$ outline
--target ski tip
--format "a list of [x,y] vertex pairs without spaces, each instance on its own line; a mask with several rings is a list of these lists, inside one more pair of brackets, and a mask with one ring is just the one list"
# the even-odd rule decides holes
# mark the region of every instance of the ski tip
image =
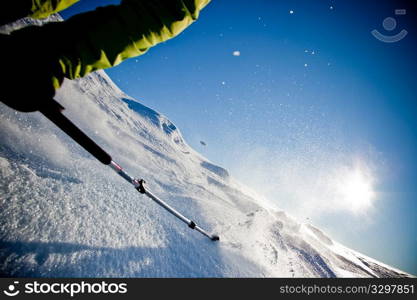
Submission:
[[218,235],[212,235],[211,238],[212,241],[219,241],[220,239]]

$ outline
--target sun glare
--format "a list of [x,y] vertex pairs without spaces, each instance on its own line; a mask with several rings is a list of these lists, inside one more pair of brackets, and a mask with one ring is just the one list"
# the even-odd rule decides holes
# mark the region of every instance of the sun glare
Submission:
[[355,169],[348,173],[343,176],[343,178],[340,178],[338,186],[338,193],[341,198],[340,200],[345,202],[344,204],[351,210],[355,212],[363,212],[370,207],[374,198],[375,194],[373,190],[371,178],[364,171],[360,169]]

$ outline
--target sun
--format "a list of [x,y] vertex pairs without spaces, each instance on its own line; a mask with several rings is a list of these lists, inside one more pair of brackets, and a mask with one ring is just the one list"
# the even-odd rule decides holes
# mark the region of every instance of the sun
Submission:
[[373,201],[375,197],[375,193],[373,187],[373,181],[370,175],[366,172],[360,168],[356,168],[346,173],[339,179],[337,188],[338,192],[338,196],[340,197],[339,201],[343,201],[347,208],[355,212],[363,212],[371,206]]

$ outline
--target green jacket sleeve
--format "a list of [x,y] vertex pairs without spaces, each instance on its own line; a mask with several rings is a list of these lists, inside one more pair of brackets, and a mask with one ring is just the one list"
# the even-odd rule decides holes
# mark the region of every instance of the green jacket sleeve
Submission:
[[51,31],[50,34],[58,33],[56,44],[59,43],[58,58],[64,76],[70,79],[78,78],[96,70],[112,67],[120,63],[125,59],[143,54],[151,47],[176,36],[198,18],[200,10],[207,5],[210,0],[123,0],[120,5],[101,7],[94,11],[76,15],[61,23],[48,24],[45,29]]
[[45,18],[52,14],[60,11],[66,8],[79,1],[80,0],[11,0],[2,2],[7,2],[7,5],[2,6],[0,10],[0,25],[15,21],[21,18],[27,17],[38,18]]
[[[41,18],[45,18],[54,13],[61,11],[79,1],[80,0],[30,0],[31,1],[28,1],[32,3],[30,13],[27,15],[30,17],[39,19]],[[24,2],[27,2],[28,0],[24,0]],[[15,1],[18,2],[20,1]]]

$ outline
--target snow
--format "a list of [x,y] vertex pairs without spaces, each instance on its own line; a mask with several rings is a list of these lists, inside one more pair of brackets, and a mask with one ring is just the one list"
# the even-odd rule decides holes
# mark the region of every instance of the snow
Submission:
[[152,192],[202,227],[220,235],[220,242],[213,242],[194,231],[137,191],[109,168],[99,163],[39,113],[18,113],[0,104],[0,272],[1,276],[80,277],[394,277],[411,276],[340,245],[314,226],[301,223],[282,211],[275,210],[265,205],[265,201],[249,188],[237,182],[227,170],[209,161],[188,145],[175,125],[165,116],[122,92],[102,70],[79,80],[65,81],[56,98],[66,109],[64,113],[106,150],[129,174],[145,179]]
[[24,18],[10,24],[7,24],[0,26],[0,32],[4,34],[8,34],[13,31],[31,25],[37,26],[41,26],[47,23],[54,22],[59,22],[63,20],[61,16],[58,14],[54,14],[46,18],[42,19],[40,19]]

